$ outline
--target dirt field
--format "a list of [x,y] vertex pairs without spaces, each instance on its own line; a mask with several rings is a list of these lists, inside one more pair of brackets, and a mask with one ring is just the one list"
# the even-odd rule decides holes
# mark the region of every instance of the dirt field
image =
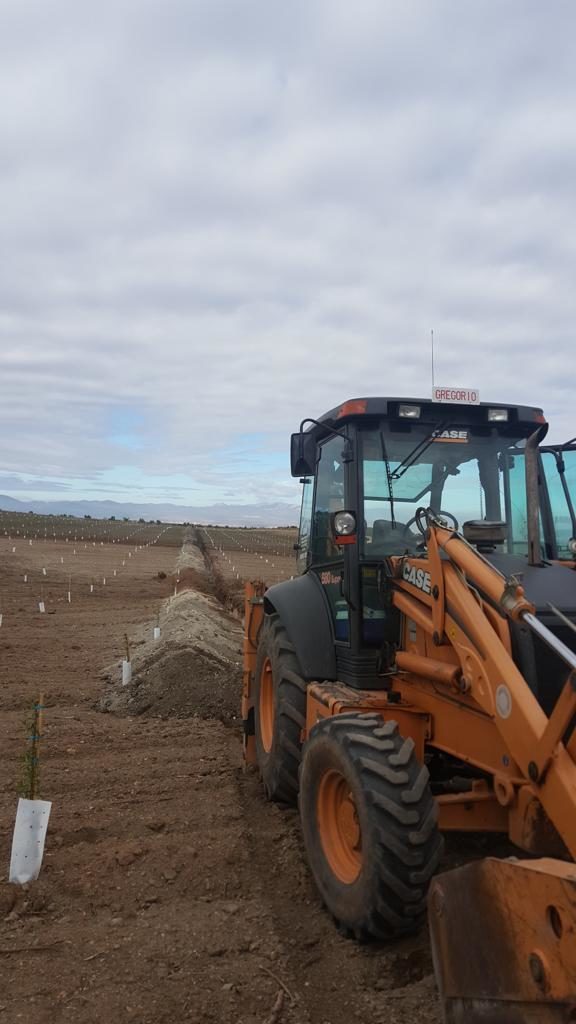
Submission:
[[[224,1024],[349,1024],[351,1019],[382,1024],[439,1024],[426,934],[389,948],[356,945],[339,936],[318,902],[302,857],[297,815],[264,803],[256,775],[243,771],[238,721],[239,625],[219,609],[200,551],[188,544],[182,553],[161,544],[137,549],[121,543],[70,554],[70,542],[14,542],[0,538],[1,587],[0,855],[7,871],[28,711],[41,690],[47,707],[42,756],[41,796],[54,801],[43,868],[39,881],[23,888],[0,882],[0,1024],[51,1024],[55,1022],[166,1024],[217,1022]],[[132,642],[134,683],[123,690],[118,684],[125,632]],[[159,616],[163,640],[155,643],[150,636]],[[37,612],[38,588],[43,587],[46,613]],[[176,580],[192,589],[173,597]],[[72,602],[66,599],[72,576]]]
[[298,536],[297,530],[288,528],[270,529],[256,529],[200,527],[200,530],[217,560],[219,569],[227,580],[259,578],[270,585],[290,577],[296,573],[296,558],[294,546]]

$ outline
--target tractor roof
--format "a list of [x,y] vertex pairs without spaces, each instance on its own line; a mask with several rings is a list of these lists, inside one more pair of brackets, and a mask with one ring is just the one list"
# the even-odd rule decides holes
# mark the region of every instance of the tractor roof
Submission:
[[[502,403],[487,403],[469,404],[465,402],[435,401],[429,399],[402,397],[368,397],[348,400],[319,417],[317,422],[323,426],[339,428],[344,422],[368,417],[387,418],[391,420],[410,420],[414,422],[437,423],[448,423],[463,426],[477,426],[486,425],[491,422],[496,425],[494,418],[489,416],[488,410],[500,410],[508,412],[507,425],[520,424],[525,426],[541,424],[546,422],[541,408]],[[453,389],[445,393],[465,394]],[[408,411],[411,407],[414,411],[411,415]],[[417,408],[419,413],[415,414]]]

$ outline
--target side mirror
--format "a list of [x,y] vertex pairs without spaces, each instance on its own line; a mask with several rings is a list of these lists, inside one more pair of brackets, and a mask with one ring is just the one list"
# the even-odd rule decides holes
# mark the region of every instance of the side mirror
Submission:
[[316,444],[314,436],[309,432],[300,432],[291,435],[291,475],[294,477],[306,477],[315,475],[316,463]]

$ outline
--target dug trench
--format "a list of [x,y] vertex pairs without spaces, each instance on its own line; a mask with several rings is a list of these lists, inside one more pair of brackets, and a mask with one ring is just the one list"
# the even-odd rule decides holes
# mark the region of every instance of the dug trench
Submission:
[[[297,813],[266,803],[256,774],[242,766],[239,720],[241,624],[222,607],[202,553],[189,537],[175,565],[166,565],[166,550],[148,553],[146,566],[95,614],[92,605],[77,608],[73,625],[64,608],[46,624],[41,650],[47,709],[42,769],[43,796],[54,801],[44,863],[39,881],[22,888],[0,884],[0,1021],[39,1024],[74,1021],[152,1024],[218,1022],[225,1024],[343,1024],[355,1019],[380,1024],[440,1024],[426,933],[392,946],[356,944],[339,935],[318,900],[303,857]],[[1,856],[8,861],[24,713],[35,690],[30,665],[38,663],[38,651],[29,649],[27,626],[22,619],[3,654],[2,784],[0,796]],[[123,634],[129,629],[134,642],[132,685],[122,688],[118,683]],[[162,640],[150,640],[151,625],[160,622]]]

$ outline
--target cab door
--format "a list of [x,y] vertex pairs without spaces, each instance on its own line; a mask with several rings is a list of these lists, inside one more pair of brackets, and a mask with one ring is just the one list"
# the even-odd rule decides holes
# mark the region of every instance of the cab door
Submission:
[[343,441],[341,437],[331,437],[319,445],[313,512],[313,543],[312,562],[329,604],[331,613],[336,642],[349,643],[349,609],[343,593],[344,560],[343,549],[335,544],[331,528],[331,518],[334,513],[345,508],[345,476],[342,458]]

